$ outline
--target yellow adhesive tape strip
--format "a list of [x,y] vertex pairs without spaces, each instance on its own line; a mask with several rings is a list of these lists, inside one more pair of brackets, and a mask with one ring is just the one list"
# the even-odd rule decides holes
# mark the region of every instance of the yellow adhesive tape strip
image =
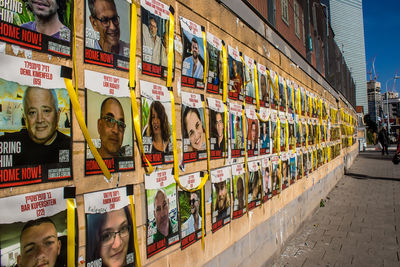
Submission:
[[280,153],[280,120],[278,116],[277,121],[277,128],[276,126],[277,132],[277,146],[276,150],[279,157]]
[[75,199],[71,198],[69,198],[65,201],[67,201],[67,266],[70,267],[74,267],[75,265]]
[[173,74],[172,73],[173,69],[173,65],[174,57],[173,59],[174,39],[174,15],[171,11],[169,17],[169,28],[168,47],[168,57],[167,76],[167,87],[171,87],[172,85],[172,78]]
[[130,204],[131,208],[131,213],[133,228],[133,236],[135,253],[136,261],[136,265],[137,267],[141,267],[141,263],[140,252],[138,243],[137,230],[136,222],[135,209],[133,195],[129,195]]
[[[202,245],[202,249],[204,252],[205,246],[205,242],[204,238],[205,234],[205,224],[204,219],[202,219],[202,223],[201,227],[202,233],[201,241]],[[204,198],[204,187],[202,187],[201,190],[201,200],[202,218],[205,218],[205,210],[204,205],[205,207]]]
[[210,147],[209,143],[208,128],[208,123],[206,113],[205,101],[201,101],[203,102],[203,111],[205,123],[205,134],[206,138],[207,156],[207,168],[209,174],[210,172]]
[[260,108],[259,97],[259,93],[258,80],[258,76],[257,67],[255,63],[254,65],[254,75],[255,85],[256,101],[256,106],[258,113]]
[[227,100],[228,90],[228,72],[227,70],[228,66],[227,53],[225,45],[224,44],[222,48],[223,58],[223,101],[225,104]]
[[[244,166],[245,172],[245,183],[248,184],[248,180],[247,165],[247,148],[246,129],[246,124],[245,109],[245,105],[243,105],[242,112],[242,121],[243,137],[243,141],[245,152],[245,168]],[[248,186],[246,186],[246,204],[247,216],[248,214]]]
[[207,70],[207,43],[206,34],[203,30],[202,34],[203,36],[204,58],[204,70],[203,72],[204,76],[203,78],[204,86],[206,86],[207,80],[208,71]]

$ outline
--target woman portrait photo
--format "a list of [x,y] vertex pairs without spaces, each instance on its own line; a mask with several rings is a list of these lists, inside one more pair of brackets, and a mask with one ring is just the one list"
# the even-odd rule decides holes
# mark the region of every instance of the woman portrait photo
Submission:
[[202,120],[199,109],[182,106],[184,107],[183,116],[183,136],[185,139],[189,139],[190,143],[187,150],[184,150],[184,152],[197,151],[206,150],[206,140],[205,135],[204,124]]
[[118,210],[114,210],[106,213],[86,214],[87,230],[87,252],[86,259],[87,263],[99,264],[102,266],[112,267],[127,266],[134,266],[132,224],[131,213],[128,205]]
[[148,123],[145,132],[146,136],[150,136],[152,139],[152,146],[151,153],[160,153],[158,152],[168,153],[169,151],[168,146],[170,142],[171,132],[170,125],[169,127],[168,117],[165,110],[164,106],[158,101],[153,101],[150,106],[148,119]]

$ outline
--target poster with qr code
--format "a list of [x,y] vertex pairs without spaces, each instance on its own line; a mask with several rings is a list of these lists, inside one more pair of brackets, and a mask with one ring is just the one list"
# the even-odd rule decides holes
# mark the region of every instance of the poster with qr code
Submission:
[[54,65],[26,59],[9,56],[2,54],[0,58],[0,164],[0,188],[10,187],[72,179],[71,140],[71,117],[70,100],[62,77],[60,77],[61,67]]

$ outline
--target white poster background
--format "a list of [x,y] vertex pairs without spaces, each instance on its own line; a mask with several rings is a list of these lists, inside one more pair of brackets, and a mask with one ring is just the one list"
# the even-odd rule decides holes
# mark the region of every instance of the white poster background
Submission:
[[213,170],[210,171],[211,178],[211,182],[213,183],[217,183],[225,181],[229,178],[231,177],[231,168],[229,167],[223,167],[225,168],[221,168]]
[[85,70],[85,88],[89,89],[92,91],[99,93],[103,95],[107,95],[117,97],[130,97],[130,93],[128,85],[128,79],[123,78],[103,73],[96,72],[88,70]]
[[186,175],[180,176],[180,182],[183,187],[190,190],[195,188],[199,186],[201,182],[201,179],[200,172],[196,172],[198,173],[194,173]]
[[119,188],[90,193],[84,194],[85,212],[89,214],[102,213],[108,212],[121,209],[126,206],[130,204],[129,198],[127,195],[126,187]]
[[155,171],[150,174],[149,175],[145,174],[145,188],[146,190],[155,189],[160,189],[168,186],[173,183],[175,183],[175,181],[174,177],[172,173],[172,169],[167,169],[165,170]]

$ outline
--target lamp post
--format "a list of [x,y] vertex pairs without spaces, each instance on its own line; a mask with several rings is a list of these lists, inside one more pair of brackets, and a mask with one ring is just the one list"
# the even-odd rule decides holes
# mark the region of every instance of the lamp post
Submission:
[[396,76],[396,74],[394,77],[386,81],[386,99],[387,115],[387,120],[388,134],[390,134],[390,114],[388,106],[388,89],[387,87],[388,81],[393,80],[394,80],[394,83],[396,79],[400,79],[400,76]]

